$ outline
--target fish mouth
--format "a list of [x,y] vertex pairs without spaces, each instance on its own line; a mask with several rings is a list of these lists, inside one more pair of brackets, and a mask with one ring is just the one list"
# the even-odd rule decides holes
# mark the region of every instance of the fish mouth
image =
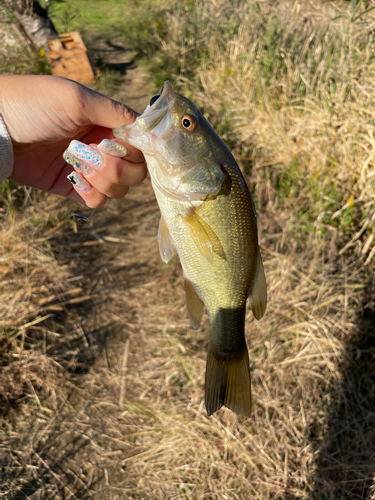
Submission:
[[159,137],[169,126],[171,122],[171,110],[175,101],[176,95],[177,95],[169,81],[166,81],[159,96],[156,96],[151,99],[150,104],[145,110],[142,115],[137,118],[137,122],[142,130],[147,133],[151,132],[154,137]]
[[114,136],[122,139],[137,147],[145,146],[144,137],[141,143],[136,137],[140,131],[148,136],[148,140],[160,137],[172,123],[172,109],[178,94],[174,91],[172,86],[169,81],[166,81],[161,91],[160,95],[154,96],[149,104],[141,115],[136,118],[134,123],[113,129]]

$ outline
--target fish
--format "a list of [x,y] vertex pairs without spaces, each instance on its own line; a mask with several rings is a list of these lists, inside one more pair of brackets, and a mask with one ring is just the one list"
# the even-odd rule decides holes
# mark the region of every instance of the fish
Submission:
[[158,232],[159,249],[162,260],[167,264],[176,250],[179,257],[183,272],[187,311],[192,327],[199,329],[205,309],[208,315],[210,330],[205,377],[205,406],[209,416],[224,406],[239,414],[251,417],[251,384],[248,348],[245,337],[245,317],[247,300],[256,320],[264,315],[267,302],[267,288],[263,264],[258,242],[257,219],[254,203],[247,185],[235,160],[228,148],[211,127],[203,115],[192,101],[174,91],[168,80],[159,94],[153,97],[144,112],[131,124],[113,130],[114,136],[122,139],[143,152],[161,214]]

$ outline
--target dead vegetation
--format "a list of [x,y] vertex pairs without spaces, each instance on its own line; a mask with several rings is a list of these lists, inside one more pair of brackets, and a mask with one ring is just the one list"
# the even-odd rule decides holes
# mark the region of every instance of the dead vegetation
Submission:
[[234,6],[206,1],[170,12],[158,61],[180,62],[175,75],[182,93],[193,95],[221,135],[230,142],[253,190],[258,208],[260,240],[269,290],[269,302],[265,318],[257,323],[248,312],[246,330],[251,361],[254,405],[252,419],[238,417],[225,408],[208,419],[202,401],[208,329],[207,320],[198,332],[190,330],[185,309],[181,273],[177,259],[167,266],[160,262],[156,240],[158,210],[148,182],[131,192],[123,201],[110,203],[77,229],[69,216],[74,210],[53,198],[24,201],[25,208],[13,216],[10,203],[4,205],[0,264],[1,356],[0,392],[3,418],[0,443],[1,493],[4,498],[193,499],[369,499],[374,497],[375,453],[374,356],[375,352],[374,291],[374,220],[373,105],[375,60],[372,51],[374,21],[363,3],[344,6],[338,14],[330,4],[323,11],[294,1],[292,5],[236,2]]

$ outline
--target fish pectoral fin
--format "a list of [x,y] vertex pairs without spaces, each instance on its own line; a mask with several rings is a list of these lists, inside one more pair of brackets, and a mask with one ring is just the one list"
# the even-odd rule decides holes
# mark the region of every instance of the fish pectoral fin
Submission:
[[193,210],[188,216],[181,216],[183,222],[189,233],[203,257],[211,264],[213,263],[213,252],[225,260],[225,254],[219,239],[210,226]]
[[183,222],[198,249],[205,259],[211,264],[213,263],[213,251],[211,242],[208,235],[206,231],[194,214],[186,216],[181,216]]
[[224,405],[236,413],[251,416],[251,385],[248,350],[245,343],[244,349],[235,354],[226,355],[222,353],[218,353],[210,342],[207,358],[207,362],[205,378],[205,405],[209,416],[219,409]]
[[184,285],[186,297],[186,302],[188,314],[191,324],[194,329],[198,329],[200,325],[203,316],[204,310],[204,304],[197,294],[191,282],[184,277]]
[[162,216],[160,219],[158,231],[158,236],[159,250],[161,258],[167,264],[173,255],[175,250],[175,246],[171,237],[167,226]]
[[257,269],[255,278],[250,294],[250,306],[256,319],[258,320],[262,318],[265,312],[267,304],[267,288],[264,270],[262,259],[260,253],[258,253]]
[[195,210],[194,215],[194,216],[198,221],[206,232],[212,247],[212,251],[220,257],[225,260],[226,258],[224,250],[218,237],[209,224],[206,223],[204,219],[203,220]]

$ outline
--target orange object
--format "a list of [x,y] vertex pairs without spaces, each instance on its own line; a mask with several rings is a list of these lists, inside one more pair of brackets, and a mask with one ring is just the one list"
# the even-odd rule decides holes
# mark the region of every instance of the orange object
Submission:
[[51,67],[52,74],[74,80],[80,83],[92,83],[95,79],[95,73],[88,57],[87,50],[79,32],[69,32],[71,33],[61,34],[55,39],[48,39],[50,50],[45,54]]

